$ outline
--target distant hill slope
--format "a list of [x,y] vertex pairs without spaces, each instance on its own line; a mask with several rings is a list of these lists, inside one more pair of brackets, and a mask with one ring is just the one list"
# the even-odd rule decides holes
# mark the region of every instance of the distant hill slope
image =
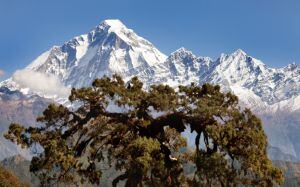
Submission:
[[51,101],[47,99],[34,95],[35,96],[25,95],[18,91],[11,91],[6,88],[0,88],[0,160],[17,154],[21,154],[27,158],[31,158],[29,152],[17,146],[13,143],[5,139],[3,135],[8,129],[9,125],[13,122],[20,123],[27,126],[36,124],[36,117],[39,116],[48,105]]
[[300,185],[300,164],[298,163],[291,162],[277,161],[273,161],[273,163],[284,171],[285,175],[285,181],[284,186],[287,187],[299,187]]
[[29,171],[30,165],[30,161],[19,155],[15,155],[17,156],[10,157],[3,160],[2,160],[0,164],[5,168],[8,170],[13,172],[21,181],[25,183],[30,184],[30,186],[36,186],[38,185],[38,181],[36,177],[32,176],[30,172]]

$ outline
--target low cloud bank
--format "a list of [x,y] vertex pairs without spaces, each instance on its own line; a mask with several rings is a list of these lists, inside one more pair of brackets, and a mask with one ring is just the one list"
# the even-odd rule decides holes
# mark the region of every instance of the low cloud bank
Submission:
[[43,94],[50,95],[56,95],[60,97],[67,97],[70,93],[70,88],[65,87],[56,76],[50,75],[48,75],[41,73],[29,70],[18,70],[13,74],[12,79],[17,83],[23,88],[29,88],[31,91],[36,92],[42,92]]

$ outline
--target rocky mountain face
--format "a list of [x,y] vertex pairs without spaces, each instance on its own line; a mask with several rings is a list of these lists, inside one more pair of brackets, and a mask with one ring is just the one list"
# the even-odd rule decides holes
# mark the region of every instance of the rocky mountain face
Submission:
[[25,95],[19,91],[11,91],[3,86],[0,90],[0,160],[1,160],[7,157],[12,156],[16,154],[22,154],[25,158],[29,159],[31,157],[29,152],[17,146],[11,142],[7,141],[2,135],[8,130],[9,125],[13,122],[23,124],[27,126],[36,124],[36,117],[42,113],[42,112],[50,102],[50,100],[37,96],[33,96]]
[[262,118],[266,132],[269,138],[270,148],[270,158],[281,158],[287,160],[298,161],[300,157],[300,148],[298,144],[300,137],[300,118],[298,114],[300,110],[300,68],[295,64],[290,64],[285,67],[276,69],[267,67],[263,62],[251,56],[239,49],[231,54],[223,54],[216,60],[206,57],[198,57],[185,48],[180,48],[167,57],[157,49],[150,42],[136,34],[133,30],[129,29],[119,20],[106,20],[88,33],[74,38],[60,46],[55,46],[40,56],[24,69],[17,72],[9,79],[0,83],[0,87],[13,91],[17,91],[28,97],[51,98],[57,102],[65,104],[66,94],[53,94],[68,91],[72,87],[89,86],[94,79],[105,75],[109,76],[116,73],[120,75],[126,80],[133,76],[138,76],[145,85],[145,90],[151,84],[168,84],[175,87],[180,84],[186,85],[193,82],[200,85],[207,82],[221,85],[222,91],[230,91],[239,96],[241,105],[250,108]]

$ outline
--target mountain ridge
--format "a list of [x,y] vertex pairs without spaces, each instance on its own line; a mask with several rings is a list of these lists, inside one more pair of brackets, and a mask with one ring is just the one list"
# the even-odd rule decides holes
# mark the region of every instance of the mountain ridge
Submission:
[[[119,20],[105,20],[86,34],[77,36],[60,46],[55,46],[38,57],[23,70],[19,70],[9,79],[0,83],[0,87],[6,87],[12,90],[18,90],[26,95],[37,95],[47,98],[53,98],[56,102],[64,104],[70,87],[90,86],[93,80],[105,75],[110,76],[117,73],[127,80],[134,76],[138,76],[146,87],[152,84],[168,84],[174,88],[180,84],[187,85],[193,82],[200,85],[205,83],[220,84],[223,91],[231,91],[239,97],[242,105],[248,107],[261,116],[272,116],[272,120],[276,114],[284,112],[288,116],[300,110],[300,68],[294,63],[281,68],[269,68],[261,61],[249,55],[240,48],[230,54],[222,54],[215,60],[209,57],[196,56],[190,51],[182,47],[172,53],[168,57],[159,51],[152,43],[136,34],[133,30],[128,28]],[[300,158],[300,147],[295,146],[296,141],[290,141],[289,132],[285,132],[288,125],[284,124],[277,125],[275,120],[272,125],[278,129],[266,127],[271,145],[280,149],[285,153]],[[284,133],[279,141],[271,134],[276,134],[278,130]],[[297,118],[292,124],[293,129],[298,123]],[[34,75],[33,81],[28,81],[29,77]],[[60,93],[62,89],[64,93],[53,95],[53,93]],[[52,88],[45,88],[45,85]],[[50,81],[52,85],[48,86]]]

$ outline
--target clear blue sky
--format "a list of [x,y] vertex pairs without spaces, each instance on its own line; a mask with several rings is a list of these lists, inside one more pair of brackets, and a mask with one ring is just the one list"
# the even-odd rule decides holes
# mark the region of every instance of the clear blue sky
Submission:
[[183,0],[179,1],[173,0],[93,0],[1,0],[0,5],[0,68],[6,72],[6,77],[16,70],[24,67],[40,54],[54,45],[59,45],[77,35],[85,33],[105,19],[120,19],[124,24],[133,29],[140,35],[152,42],[159,49],[167,55],[178,48],[184,46],[199,55],[217,58],[222,52],[229,53],[239,48],[243,49],[249,54],[262,60],[270,67],[281,67],[293,62],[300,65],[300,0],[294,0]]

